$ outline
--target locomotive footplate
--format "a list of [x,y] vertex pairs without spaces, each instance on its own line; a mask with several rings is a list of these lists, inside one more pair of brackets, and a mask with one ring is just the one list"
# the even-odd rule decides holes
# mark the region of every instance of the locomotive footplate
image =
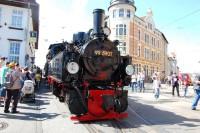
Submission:
[[73,116],[72,115],[71,120],[83,122],[88,121],[104,120],[115,119],[121,119],[126,118],[128,117],[128,113],[124,112],[126,113],[118,113],[113,111],[111,112],[110,112],[104,116],[101,117],[97,117],[92,114],[88,113],[84,115],[80,116]]
[[[88,112],[84,114],[76,116],[72,116],[71,119],[71,120],[82,121],[90,121],[101,120],[116,119],[120,119],[128,117],[128,114],[125,112],[117,112],[115,108],[115,104],[116,94],[118,94],[122,92],[118,90],[117,92],[114,90],[97,90],[91,89],[93,90],[89,90],[88,105],[87,103],[88,107]],[[119,97],[118,95],[117,97]]]

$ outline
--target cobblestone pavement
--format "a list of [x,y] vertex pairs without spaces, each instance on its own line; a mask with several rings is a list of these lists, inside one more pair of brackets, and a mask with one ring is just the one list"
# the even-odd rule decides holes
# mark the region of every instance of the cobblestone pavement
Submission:
[[[98,122],[89,123],[83,124],[71,121],[70,118],[71,115],[68,110],[65,104],[59,102],[46,86],[42,86],[42,88],[37,94],[36,103],[32,103],[28,102],[19,104],[18,109],[20,112],[19,114],[3,113],[3,107],[0,107],[0,132],[3,133],[62,133],[66,132],[75,133],[83,133],[98,132],[102,133],[128,132],[143,133],[156,132],[160,133],[181,132],[189,132],[194,133],[200,130],[199,108],[195,112],[190,109],[192,98],[193,100],[193,90],[191,86],[189,89],[188,97],[186,98],[174,96],[173,98],[171,95],[171,88],[166,87],[166,85],[162,85],[161,93],[159,101],[154,99],[153,95],[152,84],[145,84],[146,88],[145,93],[136,93],[131,91],[129,87],[125,88],[129,90],[129,107],[127,111],[129,114],[128,118],[117,123],[112,121]],[[180,88],[181,96],[183,91]]]

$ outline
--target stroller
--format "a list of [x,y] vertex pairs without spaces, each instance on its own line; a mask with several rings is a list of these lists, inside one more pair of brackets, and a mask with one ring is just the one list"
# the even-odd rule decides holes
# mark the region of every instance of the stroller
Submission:
[[32,80],[25,80],[24,83],[23,87],[21,91],[20,99],[20,103],[27,101],[30,102],[34,102],[35,104],[35,95],[34,88],[34,84]]

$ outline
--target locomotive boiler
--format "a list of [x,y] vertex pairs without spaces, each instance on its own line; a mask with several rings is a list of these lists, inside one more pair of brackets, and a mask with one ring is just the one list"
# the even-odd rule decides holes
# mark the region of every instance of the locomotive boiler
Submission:
[[125,112],[128,106],[128,91],[124,90],[124,86],[129,85],[132,75],[134,70],[131,64],[131,58],[128,56],[121,56],[118,50],[117,46],[120,42],[116,40],[114,41],[109,40],[108,36],[110,32],[109,28],[105,25],[104,20],[104,10],[100,9],[95,9],[93,12],[93,29],[89,30],[87,33],[81,32],[74,34],[72,43],[64,42],[50,45],[48,55],[47,53],[46,73],[49,83],[54,95],[58,97],[61,102],[66,102],[71,113],[75,115],[70,118],[73,120],[83,121],[98,120],[115,119],[124,118],[129,115]]

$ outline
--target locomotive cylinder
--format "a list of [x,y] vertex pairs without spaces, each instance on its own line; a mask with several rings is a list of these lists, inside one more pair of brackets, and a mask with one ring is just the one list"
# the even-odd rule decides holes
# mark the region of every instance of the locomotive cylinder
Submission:
[[104,23],[105,11],[102,9],[95,9],[93,12],[93,33],[94,37],[98,38],[99,37],[103,37],[104,35],[103,31]]

